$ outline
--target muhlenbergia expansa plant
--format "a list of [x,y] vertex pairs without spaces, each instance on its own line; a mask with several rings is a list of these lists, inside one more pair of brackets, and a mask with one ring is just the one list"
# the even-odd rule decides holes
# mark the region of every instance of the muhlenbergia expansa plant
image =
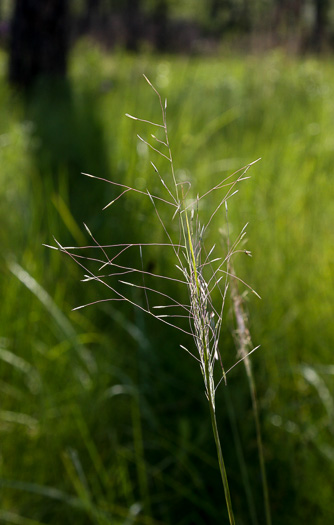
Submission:
[[[113,199],[105,208],[115,203],[131,191],[150,201],[165,238],[164,242],[128,243],[101,245],[86,225],[86,229],[93,242],[92,246],[74,247],[64,247],[56,240],[57,246],[52,247],[70,256],[84,271],[84,281],[96,281],[107,287],[112,294],[110,298],[97,300],[93,304],[102,301],[122,301],[127,302],[159,320],[192,336],[188,348],[180,344],[198,363],[203,377],[205,393],[208,401],[214,438],[230,524],[235,523],[228,483],[216,419],[215,396],[218,386],[224,382],[229,371],[256,350],[249,348],[229,370],[225,371],[221,353],[221,331],[225,302],[230,279],[238,280],[255,293],[249,286],[232,274],[230,262],[233,255],[238,252],[250,253],[239,246],[245,235],[245,227],[231,245],[228,241],[227,253],[222,256],[214,256],[215,245],[209,246],[209,227],[216,215],[222,211],[227,215],[228,201],[237,191],[238,184],[248,178],[246,174],[253,162],[224,179],[202,195],[191,199],[191,185],[189,181],[179,181],[175,173],[166,120],[167,102],[163,102],[159,93],[149,80],[144,77],[157,96],[161,107],[162,123],[156,123],[126,114],[130,118],[156,129],[149,142],[138,135],[140,140],[169,163],[169,176],[163,178],[155,164],[151,163],[154,171],[153,176],[158,177],[162,193],[157,195],[149,190],[145,191],[88,174],[83,174],[112,184],[117,193]],[[158,275],[144,265],[145,250],[156,246],[171,251],[175,263],[170,275]],[[224,192],[206,223],[201,223],[200,210],[203,200],[210,196]],[[183,290],[177,298],[161,290],[158,283],[164,280],[178,287],[186,287],[188,302],[183,300]],[[133,292],[134,288],[142,292],[142,300]],[[218,365],[219,373],[213,373]],[[217,305],[214,297],[220,298]]]

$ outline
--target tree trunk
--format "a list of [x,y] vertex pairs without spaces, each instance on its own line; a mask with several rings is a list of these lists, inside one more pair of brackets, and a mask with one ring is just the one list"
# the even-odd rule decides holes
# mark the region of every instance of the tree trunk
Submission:
[[312,41],[314,49],[318,52],[322,50],[325,39],[328,20],[328,4],[329,4],[328,0],[314,0],[315,8],[315,21]]
[[127,50],[136,52],[138,51],[140,36],[141,38],[141,27],[140,20],[141,10],[140,8],[141,4],[140,0],[127,0],[125,6],[125,13],[126,39],[125,45]]
[[35,80],[41,76],[51,76],[64,77],[66,73],[68,46],[68,2],[64,0],[16,0],[11,26],[9,72],[9,79],[12,84],[25,90],[32,86]]
[[168,5],[166,0],[157,0],[153,15],[153,17],[156,33],[155,42],[157,51],[163,52],[167,50],[169,44],[168,39]]

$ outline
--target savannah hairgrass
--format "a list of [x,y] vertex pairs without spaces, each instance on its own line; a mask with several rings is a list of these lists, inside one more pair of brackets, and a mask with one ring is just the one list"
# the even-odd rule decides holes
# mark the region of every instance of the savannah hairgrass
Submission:
[[[230,280],[239,281],[258,296],[254,290],[231,272],[231,258],[235,253],[242,252],[250,255],[249,251],[237,248],[245,235],[245,226],[224,256],[213,257],[214,244],[208,252],[206,248],[209,224],[224,205],[227,210],[227,202],[239,190],[235,187],[241,182],[249,178],[246,174],[253,162],[227,177],[202,195],[192,199],[188,197],[191,187],[190,181],[177,181],[167,127],[167,101],[163,102],[158,91],[144,75],[146,81],[158,97],[162,116],[162,123],[153,122],[127,114],[129,118],[156,128],[158,137],[151,133],[151,139],[147,140],[138,135],[138,139],[170,164],[170,180],[164,180],[155,164],[151,163],[165,193],[164,197],[123,184],[85,173],[84,175],[112,184],[120,192],[103,209],[107,208],[131,191],[143,197],[148,197],[165,236],[166,243],[128,243],[103,245],[98,242],[88,227],[84,225],[93,242],[92,246],[64,247],[55,238],[56,246],[48,246],[69,255],[85,272],[83,281],[96,281],[107,287],[113,293],[111,298],[94,300],[90,305],[105,301],[122,301],[131,304],[162,322],[190,335],[197,352],[193,352],[181,345],[199,364],[204,383],[205,394],[208,400],[212,427],[230,524],[235,525],[230,492],[216,418],[215,397],[216,391],[221,382],[226,382],[226,376],[239,362],[249,360],[249,355],[257,349],[244,346],[238,361],[225,372],[219,347],[224,309]],[[160,275],[144,269],[143,259],[145,250],[154,246],[171,250],[179,276]],[[222,190],[226,190],[208,220],[202,225],[200,221],[200,206],[202,199]],[[162,280],[187,288],[187,303],[160,290],[155,283]],[[143,291],[145,300],[142,304],[129,293],[130,287]],[[219,380],[215,379],[214,371],[217,361],[220,366]],[[220,295],[219,305],[214,304],[213,295]],[[189,328],[185,328],[183,322],[188,319]],[[122,280],[125,275],[131,280]],[[89,305],[83,305],[74,309],[82,308]],[[177,221],[177,229],[173,227]],[[100,255],[96,257],[96,249]]]
[[253,347],[250,332],[248,326],[248,321],[244,306],[244,300],[238,290],[238,283],[233,279],[231,279],[231,294],[236,322],[237,327],[234,333],[239,357],[243,358],[250,390],[252,404],[252,408],[255,422],[256,435],[259,460],[263,492],[264,506],[267,525],[272,525],[271,516],[268,487],[262,439],[260,422],[258,404],[254,377],[252,369],[252,364],[249,358],[249,349]]
[[[236,328],[233,334],[237,351],[237,357],[243,359],[249,386],[251,397],[252,407],[255,423],[257,445],[262,483],[265,515],[267,525],[272,525],[268,486],[264,456],[262,437],[257,397],[254,377],[252,369],[252,364],[249,356],[249,352],[253,346],[250,331],[248,325],[248,319],[245,308],[245,300],[239,291],[239,283],[235,277],[231,277],[230,282],[232,304],[232,308],[235,316]],[[230,274],[235,274],[234,269],[233,262],[229,260],[228,265]],[[229,234],[227,234],[227,245],[229,251]],[[226,208],[226,222],[228,226],[228,217]],[[252,255],[248,251],[247,255]]]

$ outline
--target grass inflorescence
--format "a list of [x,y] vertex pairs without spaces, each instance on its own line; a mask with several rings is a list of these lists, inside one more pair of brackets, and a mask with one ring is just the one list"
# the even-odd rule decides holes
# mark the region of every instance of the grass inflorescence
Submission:
[[[84,175],[110,183],[119,192],[104,208],[108,208],[131,191],[149,199],[166,241],[101,245],[85,223],[85,228],[94,243],[90,246],[74,247],[64,247],[56,240],[55,248],[71,257],[85,272],[83,282],[94,281],[107,287],[113,295],[107,298],[98,299],[88,305],[109,301],[124,301],[192,337],[194,350],[181,345],[199,364],[203,378],[206,397],[208,401],[214,438],[230,524],[235,523],[229,487],[216,418],[215,396],[217,389],[222,382],[226,384],[226,376],[235,365],[244,360],[249,368],[249,355],[257,349],[244,346],[238,360],[228,371],[224,369],[221,347],[221,335],[225,303],[230,281],[240,281],[256,295],[254,290],[231,272],[231,258],[237,253],[243,252],[250,257],[250,252],[240,247],[246,233],[246,225],[232,244],[228,241],[227,254],[215,256],[215,245],[207,249],[210,240],[209,227],[214,217],[220,212],[228,213],[228,200],[238,192],[238,185],[250,177],[246,174],[253,163],[247,165],[221,181],[202,195],[191,197],[191,181],[178,181],[175,172],[167,125],[167,100],[163,102],[160,94],[144,74],[145,79],[158,97],[163,123],[158,123],[126,114],[131,119],[154,127],[163,134],[159,137],[152,133],[149,141],[137,134],[139,140],[168,162],[170,167],[168,179],[163,178],[155,164],[151,162],[155,174],[159,180],[163,191],[162,195],[153,194],[149,189],[143,190],[85,173]],[[144,256],[145,248],[154,246],[172,251],[175,263],[171,275],[161,275],[145,269]],[[187,289],[188,302],[184,303],[178,298],[161,291],[157,283],[163,279]],[[220,194],[218,201],[205,223],[201,222],[200,206],[204,199],[208,200],[215,193]],[[134,288],[143,292],[143,297],[138,301],[130,291]],[[232,287],[232,297],[237,305],[236,294]],[[216,363],[219,363],[219,375],[215,374]],[[221,298],[217,306],[213,295]],[[88,304],[74,308],[82,308]]]
[[[44,92],[35,93],[28,113],[10,91],[5,79],[6,51],[0,52],[1,78],[1,247],[1,365],[2,521],[19,523],[31,518],[41,523],[88,522],[83,488],[88,485],[92,504],[108,510],[109,523],[142,522],[149,514],[164,523],[197,524],[227,522],[224,505],[219,503],[219,474],[207,416],[208,403],[202,391],[199,363],[177,348],[179,343],[196,354],[196,349],[189,337],[122,301],[70,312],[69,307],[114,295],[98,282],[78,283],[82,270],[77,264],[66,264],[58,252],[41,248],[52,232],[64,247],[89,244],[81,223],[85,221],[101,242],[165,241],[149,197],[129,191],[103,214],[99,209],[119,195],[116,186],[79,175],[82,170],[163,197],[165,191],[149,164],[151,158],[166,182],[169,162],[136,138],[135,129],[146,141],[151,130],[162,141],[163,129],[121,117],[128,112],[160,123],[158,103],[141,75],[145,70],[159,91],[173,90],[168,103],[168,125],[178,182],[192,178],[191,195],[202,194],[234,170],[263,155],[263,159],[249,172],[257,175],[245,184],[228,206],[231,240],[248,220],[247,241],[255,257],[251,260],[242,254],[234,259],[235,272],[262,294],[263,301],[244,295],[242,282],[239,288],[252,339],[264,349],[251,359],[258,393],[258,405],[274,521],[290,524],[307,522],[311,514],[316,525],[331,521],[334,466],[332,422],[334,381],[332,352],[334,337],[331,320],[333,299],[333,183],[333,62],[325,57],[289,57],[280,52],[248,56],[186,57],[106,53],[81,42],[72,51],[70,63],[70,96],[67,100],[57,88],[53,97]],[[264,522],[254,423],[244,366],[227,375],[228,387],[216,390],[217,415],[236,521],[257,525]],[[178,277],[171,247],[142,246],[144,271]],[[233,282],[230,277],[221,344],[226,371],[235,361],[232,338],[231,291]],[[187,286],[145,275],[145,282],[187,304]],[[219,211],[210,223],[210,240],[220,251],[222,215]],[[123,276],[113,281],[129,298],[146,305],[144,290],[119,284]],[[219,190],[197,204],[202,222],[218,197]],[[138,246],[124,252],[136,267],[143,269]],[[144,470],[152,515],[143,504],[138,514],[138,502],[145,502]],[[179,222],[175,217],[168,228],[175,233]],[[157,314],[170,314],[173,308],[152,310]],[[220,365],[216,362],[216,383],[222,377]],[[167,213],[173,209],[161,202],[160,213]],[[76,452],[63,457],[69,445]],[[177,319],[186,330],[187,319]],[[144,281],[137,273],[137,285]],[[62,499],[53,498],[61,490]],[[242,454],[237,450],[238,435]],[[224,235],[223,254],[227,253]]]

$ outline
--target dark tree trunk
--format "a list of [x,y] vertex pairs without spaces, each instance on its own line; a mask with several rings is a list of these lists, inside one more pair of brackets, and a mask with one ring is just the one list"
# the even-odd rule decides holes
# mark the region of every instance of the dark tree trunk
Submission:
[[210,32],[214,37],[218,37],[223,30],[223,28],[219,20],[219,17],[221,9],[226,7],[225,4],[224,0],[211,0],[210,4],[209,5],[209,17],[210,29],[209,27]]
[[68,0],[16,0],[11,26],[10,46],[9,79],[12,84],[24,89],[30,88],[38,77],[44,76],[48,77],[53,76],[64,77],[66,73],[68,45]]
[[84,12],[82,18],[82,32],[83,34],[88,33],[91,28],[92,22],[94,18],[94,14],[99,10],[100,5],[100,1],[98,0],[86,0]]
[[127,0],[125,8],[125,15],[126,37],[126,48],[130,51],[137,51],[139,46],[139,41],[141,36],[140,31],[141,30],[140,23],[140,17],[141,13],[140,6],[140,0]]
[[105,3],[101,0],[85,0],[85,7],[82,14],[80,22],[80,34],[86,34],[88,33],[102,22],[103,25],[103,19],[105,15]]
[[168,41],[168,5],[166,0],[157,0],[156,5],[153,16],[154,23],[156,31],[156,35],[155,39],[156,47],[158,51],[163,52],[167,50],[169,42]]
[[329,4],[328,0],[314,0],[315,10],[315,21],[312,41],[313,47],[317,52],[322,50],[326,35],[327,24],[328,20],[328,10]]

